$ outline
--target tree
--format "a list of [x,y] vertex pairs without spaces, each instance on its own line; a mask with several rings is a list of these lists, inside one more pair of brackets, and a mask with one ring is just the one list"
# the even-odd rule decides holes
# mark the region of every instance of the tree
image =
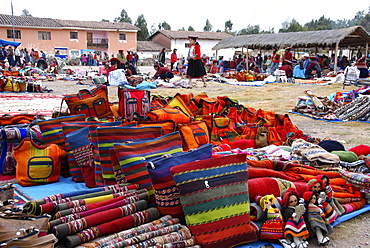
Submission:
[[225,32],[231,32],[233,24],[231,21],[232,20],[229,20],[225,22]]
[[202,29],[206,32],[207,32],[211,31],[213,26],[211,25],[208,19],[206,20],[206,24],[204,28]]
[[293,18],[291,22],[287,22],[289,21],[287,20],[282,23],[282,27],[283,28],[279,29],[279,33],[288,32],[296,32],[303,31],[305,30],[303,26],[301,25]]
[[126,11],[123,8],[120,15],[120,16],[115,18],[114,21],[115,22],[124,22],[132,24],[132,20],[131,19],[128,15]]
[[23,9],[22,12],[21,16],[32,16],[28,10],[27,9]]
[[244,35],[255,34],[259,34],[260,32],[260,26],[258,25],[253,25],[255,26],[248,25],[248,27],[243,29],[238,32],[237,31],[237,35]]
[[100,20],[103,22],[109,22],[109,20],[105,19]]
[[178,30],[179,31],[185,31],[185,28],[183,27]]
[[147,23],[145,19],[143,14],[142,14],[140,15],[139,15],[135,23],[135,26],[141,29],[137,34],[137,40],[142,41],[146,40],[149,35],[149,32],[147,27]]
[[330,20],[330,18],[328,19],[323,16],[316,20],[312,20],[304,25],[304,28],[308,30],[308,31],[323,30],[329,30],[333,29],[334,23],[334,21]]
[[195,29],[191,26],[189,26],[188,29],[188,31],[195,31]]
[[165,21],[163,23],[159,23],[158,25],[158,29],[163,30],[171,30],[171,26]]

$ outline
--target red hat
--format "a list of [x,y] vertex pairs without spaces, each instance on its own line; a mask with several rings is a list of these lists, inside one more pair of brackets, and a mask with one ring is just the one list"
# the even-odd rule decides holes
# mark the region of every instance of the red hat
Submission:
[[306,191],[305,193],[304,191],[303,198],[305,202],[310,202],[310,201],[312,197],[315,193],[312,191]]
[[321,190],[324,188],[324,184],[322,180],[318,178],[313,178],[315,179],[310,179],[312,180],[308,181],[307,188],[308,191],[312,191],[311,188],[313,186],[317,183],[320,183],[320,189],[319,189],[316,191]]
[[198,38],[198,36],[193,35],[189,35],[188,38],[193,39],[194,39],[194,40]]
[[123,52],[125,50],[118,50],[119,53]]
[[289,50],[293,48],[290,46],[285,48],[287,50]]
[[111,57],[110,62],[117,62],[115,63],[119,64],[122,62],[117,58],[112,58]]
[[282,201],[284,207],[288,207],[289,205],[289,200],[290,196],[295,195],[298,201],[299,201],[300,198],[299,194],[295,188],[289,188],[284,192],[283,196]]
[[366,57],[365,55],[363,56],[356,61],[357,62],[361,62],[365,61]]

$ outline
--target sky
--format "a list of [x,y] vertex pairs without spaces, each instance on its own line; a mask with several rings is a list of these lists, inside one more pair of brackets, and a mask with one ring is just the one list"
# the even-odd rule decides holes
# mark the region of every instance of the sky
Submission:
[[286,21],[290,22],[293,18],[302,25],[312,20],[319,19],[322,15],[333,20],[353,19],[357,12],[362,11],[368,12],[370,4],[363,0],[352,0],[343,4],[339,1],[311,0],[269,0],[259,1],[237,0],[228,1],[223,0],[205,1],[174,1],[162,0],[158,1],[148,0],[135,0],[131,1],[119,0],[65,0],[59,1],[31,0],[1,0],[0,14],[11,14],[11,1],[13,4],[13,9],[14,15],[21,15],[23,9],[27,9],[32,16],[37,17],[50,18],[68,20],[95,21],[100,21],[104,19],[111,21],[116,17],[120,16],[121,10],[124,9],[134,24],[138,16],[142,14],[147,22],[149,33],[153,24],[157,28],[159,23],[166,22],[170,25],[172,30],[178,30],[184,27],[186,31],[190,25],[197,31],[203,31],[207,18],[213,27],[211,31],[224,30],[225,22],[229,20],[233,23],[232,31],[239,31],[250,26],[260,25],[260,30],[268,30],[274,28],[276,33],[282,27],[282,23]]

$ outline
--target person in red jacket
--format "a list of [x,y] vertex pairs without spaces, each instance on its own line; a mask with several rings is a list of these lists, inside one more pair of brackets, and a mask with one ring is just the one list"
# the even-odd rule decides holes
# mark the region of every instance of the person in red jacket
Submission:
[[[176,55],[177,50],[176,47],[173,51],[173,54],[172,52],[170,60],[171,66],[171,70],[172,72],[174,68],[174,64],[178,61],[177,53]],[[178,71],[177,66],[176,66],[175,70]]]
[[165,80],[173,78],[174,76],[172,72],[169,68],[165,67],[160,67],[157,63],[156,65],[155,63],[154,68],[156,72],[154,76],[152,77],[155,79],[160,78]]
[[196,39],[199,37],[193,36],[188,36],[190,44],[188,56],[188,64],[187,75],[189,78],[189,84],[191,87],[196,86],[196,82],[193,86],[192,82],[192,78],[201,78],[203,82],[203,87],[207,86],[204,76],[206,73],[204,66],[201,59],[201,55],[200,46]]
[[280,60],[280,54],[278,52],[278,48],[276,47],[273,48],[272,59],[272,63],[270,69],[270,73],[273,74],[275,70],[279,68]]
[[289,47],[285,48],[285,51],[283,57],[283,65],[287,65],[285,64],[292,66],[293,60],[293,55],[291,51],[289,51],[293,48],[292,47]]

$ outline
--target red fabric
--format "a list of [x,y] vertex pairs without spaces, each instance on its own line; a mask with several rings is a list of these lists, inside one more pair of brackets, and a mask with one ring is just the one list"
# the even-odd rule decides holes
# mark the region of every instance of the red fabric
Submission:
[[272,170],[273,169],[261,168],[253,167],[249,166],[248,169],[248,171],[249,179],[253,178],[266,177],[272,177],[284,179],[292,182],[296,181],[294,177],[291,177],[285,174],[284,172]]
[[348,150],[353,152],[358,156],[365,155],[365,156],[369,154],[370,154],[370,146],[366,145],[360,145],[356,146]]
[[248,165],[250,166],[262,168],[273,169],[273,162],[270,160],[265,160],[257,161],[251,160],[247,160]]

